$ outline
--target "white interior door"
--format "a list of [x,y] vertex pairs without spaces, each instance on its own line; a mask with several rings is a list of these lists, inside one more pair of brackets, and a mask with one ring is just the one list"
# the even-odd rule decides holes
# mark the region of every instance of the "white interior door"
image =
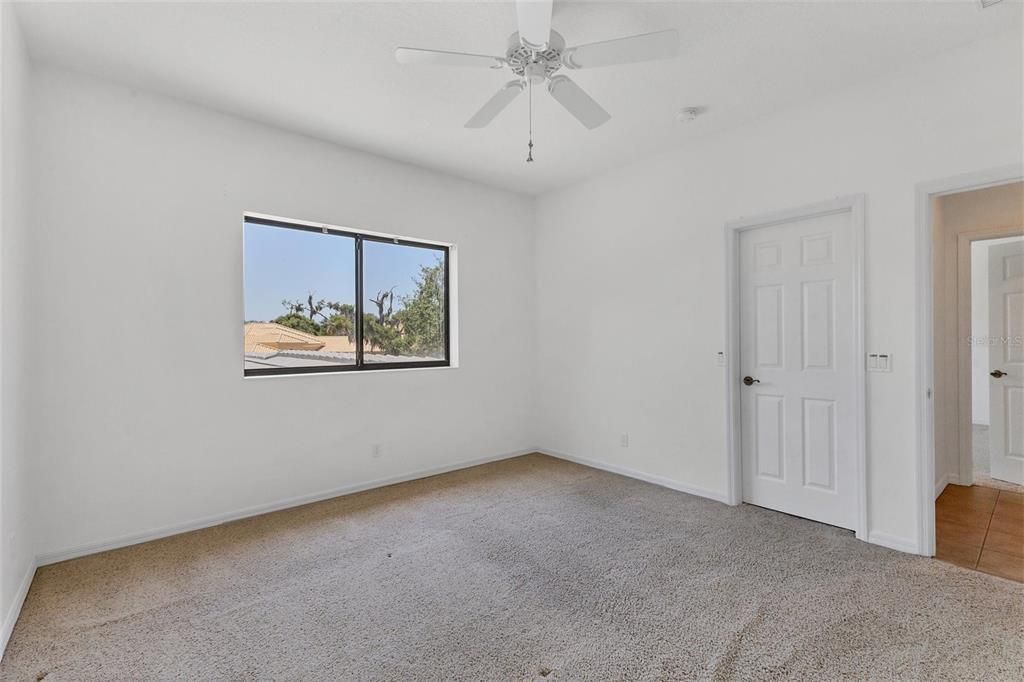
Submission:
[[856,531],[858,511],[857,431],[859,422],[857,405],[858,347],[855,341],[855,240],[852,211],[847,210],[743,231],[739,239],[740,347],[741,400],[743,500],[747,502]]
[[991,477],[1024,485],[1024,242],[1013,242],[989,246],[989,285],[990,431]]

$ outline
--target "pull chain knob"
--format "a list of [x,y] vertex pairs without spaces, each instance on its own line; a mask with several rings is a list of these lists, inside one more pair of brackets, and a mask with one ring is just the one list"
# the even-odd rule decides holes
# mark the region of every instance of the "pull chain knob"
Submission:
[[[528,66],[525,72],[528,90],[528,117],[528,155],[526,161],[527,164],[535,162],[532,155],[533,144],[532,135],[532,92],[534,76],[530,72],[530,67]],[[533,61],[530,66],[533,66],[536,62],[536,51],[532,56]]]

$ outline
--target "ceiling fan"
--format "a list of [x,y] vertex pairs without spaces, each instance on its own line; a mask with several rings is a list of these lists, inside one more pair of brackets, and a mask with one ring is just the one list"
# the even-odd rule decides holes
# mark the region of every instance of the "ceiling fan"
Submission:
[[477,68],[508,69],[517,77],[507,83],[482,106],[465,124],[465,128],[481,128],[486,126],[519,95],[526,89],[531,93],[531,134],[532,130],[532,87],[547,82],[547,88],[552,97],[589,130],[610,121],[611,115],[567,76],[558,72],[563,69],[574,70],[671,58],[679,53],[679,35],[674,29],[570,47],[566,47],[563,37],[551,28],[553,0],[516,0],[519,31],[509,36],[505,57],[403,47],[394,50],[398,63]]

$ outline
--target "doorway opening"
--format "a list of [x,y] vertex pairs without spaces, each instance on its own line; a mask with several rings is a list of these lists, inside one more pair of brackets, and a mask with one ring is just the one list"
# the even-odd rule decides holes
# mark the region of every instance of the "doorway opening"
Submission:
[[932,197],[933,279],[935,552],[936,558],[968,568],[1024,582],[1024,182],[1012,182]]

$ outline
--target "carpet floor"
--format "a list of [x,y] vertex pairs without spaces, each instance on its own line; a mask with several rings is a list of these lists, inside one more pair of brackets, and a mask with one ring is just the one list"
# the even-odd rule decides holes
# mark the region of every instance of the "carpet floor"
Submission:
[[0,669],[4,680],[442,680],[921,679],[979,680],[1024,679],[1024,585],[857,541],[846,531],[750,506],[729,506],[539,455],[528,456],[322,502],[45,567],[38,571]]

